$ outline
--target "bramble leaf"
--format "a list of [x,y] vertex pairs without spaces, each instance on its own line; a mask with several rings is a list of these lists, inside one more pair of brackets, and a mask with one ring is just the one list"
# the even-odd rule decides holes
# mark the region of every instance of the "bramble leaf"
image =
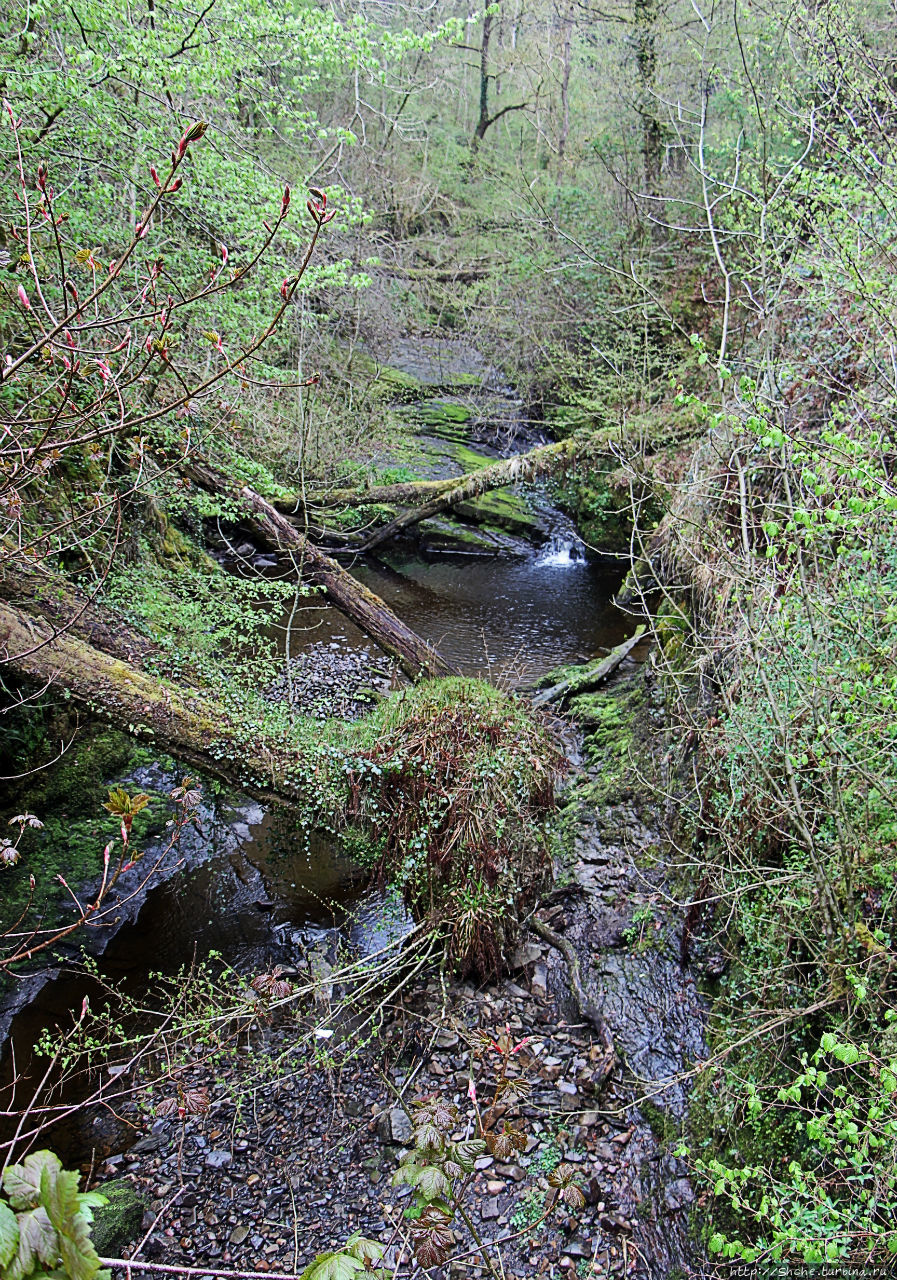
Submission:
[[16,1216],[5,1202],[0,1201],[0,1267],[5,1267],[15,1255],[18,1249],[19,1239],[19,1226]]
[[46,1150],[42,1150],[26,1157],[23,1163],[10,1166],[3,1173],[3,1187],[13,1209],[22,1210],[34,1208],[39,1203],[42,1172],[44,1168],[62,1170],[62,1164],[54,1154]]

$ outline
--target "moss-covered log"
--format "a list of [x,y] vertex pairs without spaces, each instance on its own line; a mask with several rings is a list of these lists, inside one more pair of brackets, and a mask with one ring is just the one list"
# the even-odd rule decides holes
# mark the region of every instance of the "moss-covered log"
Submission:
[[311,542],[269,502],[249,486],[232,483],[219,471],[205,462],[193,461],[184,465],[183,471],[199,485],[215,493],[235,493],[245,507],[255,533],[267,547],[292,554],[298,571],[306,578],[324,587],[332,603],[349,617],[387,652],[396,658],[411,675],[443,676],[459,673],[435,649],[394,614],[384,602]]
[[198,689],[150,676],[133,659],[149,656],[153,646],[124,623],[121,617],[90,603],[66,630],[59,631],[59,621],[53,618],[53,607],[33,603],[28,610],[0,600],[0,668],[42,685],[54,684],[95,715],[108,719],[113,725],[152,743],[180,760],[237,785],[266,800],[297,801],[305,797],[306,777],[301,747],[270,738],[260,726],[237,722],[226,709]]
[[410,509],[372,534],[359,550],[372,551],[409,527],[489,491],[549,474],[574,458],[583,449],[585,442],[582,436],[574,435],[563,441],[539,447],[526,453],[503,459],[447,483],[439,482],[440,488],[420,506]]

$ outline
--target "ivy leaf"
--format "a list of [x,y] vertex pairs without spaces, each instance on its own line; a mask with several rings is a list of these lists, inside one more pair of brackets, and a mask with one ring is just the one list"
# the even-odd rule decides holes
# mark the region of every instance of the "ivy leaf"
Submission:
[[45,1150],[28,1155],[22,1164],[9,1166],[3,1173],[3,1187],[13,1209],[24,1210],[36,1207],[40,1199],[41,1176],[44,1167],[62,1170],[62,1164],[54,1154]]
[[15,1255],[18,1249],[19,1239],[19,1226],[16,1216],[5,1202],[0,1201],[0,1268],[4,1268]]

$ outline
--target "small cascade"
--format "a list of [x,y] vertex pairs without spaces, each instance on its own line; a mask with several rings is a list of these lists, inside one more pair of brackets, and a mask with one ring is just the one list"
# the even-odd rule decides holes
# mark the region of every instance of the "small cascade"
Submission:
[[565,527],[554,530],[537,557],[536,565],[547,567],[566,567],[586,563],[586,558],[584,544],[572,528]]

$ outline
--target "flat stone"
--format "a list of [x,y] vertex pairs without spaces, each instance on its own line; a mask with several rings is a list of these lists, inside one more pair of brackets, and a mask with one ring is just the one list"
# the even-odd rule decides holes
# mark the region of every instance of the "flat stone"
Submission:
[[206,1167],[215,1169],[225,1167],[231,1164],[233,1158],[230,1151],[221,1149],[211,1151],[206,1155],[205,1162]]
[[235,1245],[239,1245],[246,1239],[250,1232],[250,1228],[246,1224],[242,1224],[235,1227],[230,1234],[228,1238],[230,1244]]
[[591,1256],[591,1247],[588,1241],[580,1238],[575,1238],[568,1243],[565,1247],[565,1252],[573,1258],[582,1258]]
[[480,1211],[481,1218],[485,1221],[498,1219],[500,1215],[500,1210],[499,1203],[497,1198],[490,1198],[483,1201]]

